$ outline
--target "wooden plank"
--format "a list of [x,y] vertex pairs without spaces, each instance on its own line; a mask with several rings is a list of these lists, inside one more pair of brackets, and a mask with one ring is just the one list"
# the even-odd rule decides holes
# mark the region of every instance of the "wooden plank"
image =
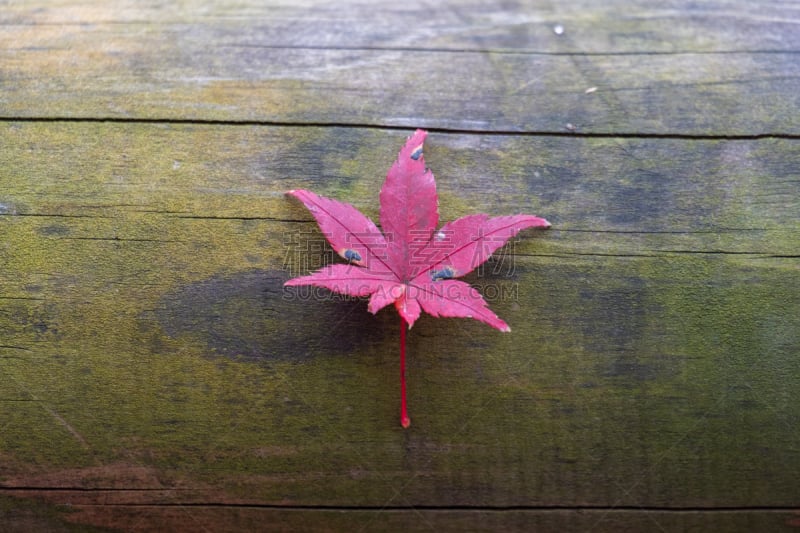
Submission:
[[[339,2],[333,7],[314,2],[292,7],[231,7],[222,2],[209,6],[192,4],[167,10],[129,6],[125,9],[76,4],[15,7],[4,16],[0,39],[4,75],[0,79],[0,115],[7,117],[48,117],[195,120],[402,126],[478,131],[559,132],[734,136],[799,134],[795,113],[800,101],[795,88],[800,66],[796,59],[798,36],[791,3],[735,10],[730,2],[717,2],[686,12],[634,4],[620,18],[618,9],[589,9],[588,4],[511,12],[477,2],[458,7],[412,3],[373,19],[373,11]],[[558,24],[567,29],[560,35],[552,30]]]
[[505,336],[473,321],[423,318],[409,336],[412,427],[404,432],[397,423],[397,318],[392,309],[371,317],[365,304],[282,290],[282,281],[325,260],[322,238],[304,210],[281,193],[302,186],[346,200],[376,218],[379,184],[406,133],[373,129],[117,123],[4,123],[0,181],[2,289],[0,293],[1,451],[3,493],[72,505],[78,519],[99,525],[127,524],[142,505],[165,506],[154,515],[168,523],[187,514],[232,525],[274,518],[282,529],[351,523],[369,529],[380,519],[455,530],[464,524],[499,525],[541,524],[543,531],[577,523],[618,531],[618,522],[667,524],[670,531],[696,524],[730,524],[729,530],[790,522],[798,488],[800,398],[793,379],[800,371],[800,294],[788,289],[800,283],[797,161],[800,142],[788,139],[727,141],[434,134],[425,154],[438,179],[443,220],[482,210],[496,214],[526,211],[549,217],[555,229],[528,233],[480,275],[470,277],[513,330]]
[[[795,381],[800,372],[800,250],[797,97],[797,8],[790,2],[600,3],[581,0],[534,6],[508,2],[370,3],[299,0],[283,5],[226,1],[160,3],[35,1],[0,8],[0,530],[16,531],[180,530],[244,531],[418,530],[775,531],[799,526],[800,400]],[[410,127],[433,127],[425,157],[437,176],[443,220],[475,212],[534,212],[555,223],[549,232],[527,232],[470,279],[513,329],[506,336],[473,321],[423,318],[408,336],[412,428],[398,426],[397,317],[391,308],[372,317],[363,301],[345,301],[326,293],[283,290],[283,281],[333,259],[308,213],[282,193],[300,186],[352,202],[375,219],[381,179]]]
[[[26,508],[18,505],[13,511],[10,533],[27,533],[33,527],[38,531],[69,531],[69,527],[88,518],[109,528],[117,528],[121,524],[127,524],[126,531],[136,532],[168,530],[178,532],[206,531],[225,532],[253,531],[320,532],[355,530],[367,532],[400,531],[423,532],[436,531],[535,531],[539,532],[594,531],[638,532],[643,531],[780,531],[797,525],[797,515],[787,510],[764,510],[748,513],[733,511],[721,511],[710,514],[693,511],[638,510],[560,509],[536,510],[446,510],[412,509],[401,510],[281,509],[258,507],[168,506],[74,506],[67,512],[29,503]],[[80,531],[108,531],[108,529],[88,529],[82,524]]]
[[787,511],[760,511],[747,514],[735,511],[720,511],[710,515],[692,511],[671,512],[662,510],[596,510],[588,509],[577,511],[555,509],[545,510],[437,510],[417,509],[380,511],[321,509],[283,509],[251,507],[173,506],[75,506],[69,510],[59,510],[45,504],[0,497],[0,517],[4,522],[4,530],[10,533],[79,531],[83,532],[110,531],[101,527],[90,527],[82,523],[87,518],[111,528],[118,528],[120,524],[128,524],[127,531],[152,531],[156,530],[233,532],[244,531],[295,531],[322,532],[355,529],[362,531],[429,531],[433,529],[444,531],[471,531],[479,524],[486,530],[557,532],[567,530],[601,530],[635,532],[646,530],[675,531],[697,530],[734,531],[777,531],[796,524],[797,515]]
[[[670,5],[656,5],[646,0],[627,1],[623,8],[612,2],[600,4],[591,0],[542,3],[529,6],[482,2],[478,0],[430,3],[418,0],[409,0],[401,6],[385,1],[370,2],[370,9],[351,0],[334,3],[316,0],[300,0],[289,3],[262,2],[188,1],[166,5],[123,2],[100,6],[93,2],[68,0],[34,0],[5,6],[0,18],[0,25],[57,26],[105,25],[190,25],[230,37],[234,28],[255,44],[267,46],[335,49],[340,48],[426,48],[447,50],[599,53],[649,53],[794,52],[800,44],[800,37],[795,30],[796,8],[793,2],[781,1],[755,4],[724,0],[709,0],[699,4],[677,2]],[[560,25],[564,30],[559,35],[555,28]]]

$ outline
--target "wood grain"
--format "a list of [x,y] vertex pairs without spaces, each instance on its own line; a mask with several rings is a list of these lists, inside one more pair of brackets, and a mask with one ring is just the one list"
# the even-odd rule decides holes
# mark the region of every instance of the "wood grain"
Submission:
[[[373,10],[362,4],[307,2],[268,6],[221,2],[108,6],[55,1],[8,5],[0,12],[0,459],[0,521],[14,530],[68,531],[78,527],[141,531],[535,530],[540,531],[777,531],[797,527],[800,459],[800,358],[800,181],[798,171],[795,10],[789,2],[755,6],[723,1],[655,8],[643,1],[621,6],[580,2],[532,7],[512,2],[412,3]],[[399,428],[398,319],[390,308],[372,317],[362,301],[282,288],[282,282],[335,259],[308,213],[282,193],[298,187],[346,200],[377,220],[379,186],[406,135],[406,126],[431,127],[425,159],[437,177],[442,221],[477,212],[538,214],[554,223],[551,231],[527,231],[470,278],[513,331],[504,335],[474,321],[423,317],[408,336],[411,429]]]
[[[516,9],[447,2],[430,13],[429,3],[409,3],[374,18],[374,10],[344,3],[281,7],[226,6],[224,2],[210,6],[189,3],[173,10],[101,8],[77,4],[13,9],[6,15],[0,40],[4,66],[0,112],[7,117],[38,117],[197,120],[397,126],[483,131],[707,135],[723,136],[796,135],[800,132],[795,115],[800,102],[796,87],[800,68],[796,56],[798,38],[791,7],[778,4],[756,14],[752,6],[740,14],[726,1],[691,10],[653,10],[642,5],[633,14],[579,4],[570,8]],[[740,35],[756,36],[744,46]],[[556,25],[566,29],[560,35],[552,31]]]

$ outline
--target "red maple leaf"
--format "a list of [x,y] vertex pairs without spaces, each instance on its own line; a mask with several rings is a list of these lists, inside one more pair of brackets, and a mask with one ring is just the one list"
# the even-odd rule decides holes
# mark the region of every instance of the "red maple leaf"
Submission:
[[457,278],[469,273],[483,263],[509,239],[523,229],[533,227],[549,228],[550,224],[545,219],[529,215],[490,217],[484,214],[467,215],[436,229],[438,222],[438,201],[434,176],[425,166],[422,149],[427,132],[418,129],[406,142],[388,173],[380,193],[380,218],[383,234],[371,220],[349,204],[321,196],[306,190],[293,190],[286,193],[301,201],[310,210],[333,249],[349,263],[329,265],[310,275],[288,280],[287,286],[313,285],[351,296],[370,296],[368,308],[373,314],[393,302],[401,317],[401,378],[403,402],[401,420],[405,428],[409,423],[405,406],[404,345],[406,324],[411,328],[423,310],[434,316],[473,318],[505,332],[510,331],[508,325],[491,311],[477,290]]

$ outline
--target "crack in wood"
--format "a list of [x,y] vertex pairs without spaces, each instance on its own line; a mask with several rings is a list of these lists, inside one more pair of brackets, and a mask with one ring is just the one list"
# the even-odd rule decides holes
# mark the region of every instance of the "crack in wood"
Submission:
[[172,218],[202,220],[217,220],[252,221],[256,221],[296,223],[310,223],[315,221],[312,219],[288,219],[276,217],[258,216],[223,216],[201,215],[173,215],[175,216]]
[[551,228],[551,232],[601,233],[604,234],[628,234],[659,235],[663,234],[672,235],[716,234],[727,232],[733,233],[747,231],[760,231],[764,232],[775,231],[774,229],[766,228],[718,228],[706,230],[617,230],[613,229],[605,230],[601,229],[557,228]]
[[9,349],[25,351],[31,351],[30,349],[25,347],[13,345],[0,345],[0,349]]
[[[301,128],[331,128],[413,132],[415,128],[407,126],[375,123],[322,122],[299,121],[239,120],[206,119],[190,118],[186,119],[166,118],[77,117],[0,116],[0,122],[61,123],[87,123],[189,125],[282,127]],[[800,134],[776,132],[765,132],[754,134],[705,134],[614,132],[587,132],[575,130],[527,130],[450,128],[432,125],[425,128],[428,132],[446,134],[511,136],[528,137],[564,137],[610,139],[650,139],[683,140],[738,141],[764,140],[769,139],[800,140]]]
[[[464,512],[487,513],[522,512],[548,512],[552,513],[571,512],[605,513],[612,512],[639,513],[748,513],[754,512],[791,513],[800,512],[800,507],[784,506],[686,506],[582,505],[432,505],[428,504],[387,506],[355,505],[307,505],[239,503],[206,501],[174,503],[169,502],[149,503],[142,502],[120,503],[107,502],[99,503],[71,503],[73,507],[190,508],[251,509],[285,511],[317,511],[394,513],[399,512]],[[180,488],[95,488],[73,487],[69,488],[55,487],[12,487],[0,485],[0,492],[12,495],[17,492],[68,493],[72,492],[87,493],[125,493],[194,492],[202,489]]]
[[109,237],[61,237],[62,240],[74,240],[97,241],[126,242],[141,242],[164,243],[182,243],[187,241],[159,239],[143,238],[110,237]]
[[50,213],[22,213],[17,212],[13,213],[0,213],[0,217],[28,217],[71,218],[88,218],[105,219],[110,217],[99,215],[68,214]]

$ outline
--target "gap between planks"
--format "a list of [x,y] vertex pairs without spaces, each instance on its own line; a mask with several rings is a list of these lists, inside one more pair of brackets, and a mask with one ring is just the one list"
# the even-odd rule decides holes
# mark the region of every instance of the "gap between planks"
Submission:
[[[425,505],[379,506],[357,505],[292,505],[245,503],[209,502],[123,503],[73,503],[73,507],[158,507],[162,508],[177,507],[248,509],[287,511],[340,511],[363,512],[473,512],[477,513],[494,512],[574,512],[685,513],[746,513],[757,512],[796,513],[800,512],[800,507],[784,506],[644,506],[622,505],[617,506],[599,505],[524,505],[490,506],[453,505],[447,506]],[[49,494],[60,493],[118,493],[193,492],[192,488],[92,488],[74,487],[70,488],[58,487],[18,487],[0,486],[0,494],[12,496],[22,493],[36,492]]]
[[[0,116],[0,122],[47,123],[93,123],[190,125],[283,127],[298,128],[327,128],[360,129],[386,131],[414,131],[416,127],[403,125],[335,122],[301,122],[246,120],[235,120],[152,118],[88,117],[47,117],[25,116]],[[755,134],[734,135],[714,134],[648,133],[622,132],[583,132],[576,130],[561,131],[549,130],[501,130],[452,128],[433,126],[420,126],[432,133],[468,135],[482,135],[536,137],[648,139],[732,141],[751,141],[769,139],[800,140],[800,134],[774,133],[766,132]]]

